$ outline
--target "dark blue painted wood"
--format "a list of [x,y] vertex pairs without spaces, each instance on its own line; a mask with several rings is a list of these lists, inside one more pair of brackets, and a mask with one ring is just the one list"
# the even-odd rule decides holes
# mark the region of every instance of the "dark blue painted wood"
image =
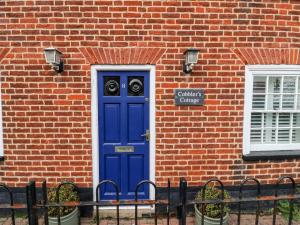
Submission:
[[[100,180],[110,179],[116,182],[120,188],[120,199],[134,199],[134,192],[136,184],[145,179],[149,179],[149,142],[142,136],[149,127],[149,72],[143,71],[102,71],[98,73],[98,112],[99,134]],[[120,96],[104,96],[104,76],[120,76]],[[144,77],[144,96],[128,96],[128,76],[138,76]],[[106,186],[101,189],[100,198],[106,200],[115,199],[115,194],[112,187]],[[115,146],[134,146],[134,152],[115,152]],[[140,189],[139,198],[144,199],[149,199],[149,187],[146,186]]]
[[104,142],[107,143],[113,143],[120,142],[120,134],[121,118],[120,111],[121,105],[118,103],[105,103],[104,105],[103,103],[104,111],[104,116],[103,114],[104,120],[104,131],[105,129],[104,138]]
[[[120,155],[106,154],[103,161],[104,165],[105,178],[106,177],[110,177],[110,179],[115,181],[117,183],[121,183],[120,176],[117,175],[120,174],[121,170],[121,159]],[[115,194],[113,186],[109,185],[105,185],[104,188],[103,193],[106,193],[106,195],[111,196],[114,198],[115,198]]]

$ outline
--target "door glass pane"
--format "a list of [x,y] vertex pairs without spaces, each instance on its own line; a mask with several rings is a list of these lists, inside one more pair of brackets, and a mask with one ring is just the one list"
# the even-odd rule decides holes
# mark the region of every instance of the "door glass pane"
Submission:
[[120,77],[118,76],[104,76],[104,96],[120,96]]
[[128,79],[128,96],[143,96],[144,94],[144,77],[133,76],[129,76]]
[[297,110],[300,110],[300,93],[297,97]]

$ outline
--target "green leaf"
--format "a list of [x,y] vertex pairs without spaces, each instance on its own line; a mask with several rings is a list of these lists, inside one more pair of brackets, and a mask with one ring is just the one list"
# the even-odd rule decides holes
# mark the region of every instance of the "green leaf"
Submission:
[[[62,185],[59,192],[59,199],[62,204],[62,202],[79,201],[79,197],[77,192],[74,189],[73,185],[67,184],[66,185]],[[60,216],[64,216],[68,214],[74,210],[76,208],[74,207],[49,207],[48,210],[49,216],[56,217],[57,217],[59,213]],[[49,189],[48,190],[48,199],[49,203],[55,203],[56,201],[56,188],[51,188]]]
[[[209,217],[214,218],[220,218],[221,216],[221,212],[222,204],[218,203],[216,204],[205,204],[204,207],[205,207],[204,214]],[[204,199],[207,200],[216,200],[221,199],[222,192],[220,189],[213,187],[207,186],[205,190],[205,194]],[[197,192],[195,199],[197,201],[198,201],[202,200],[203,188],[201,191]],[[223,212],[223,216],[227,213],[229,212],[229,208],[225,205],[224,204]],[[225,190],[224,191],[224,199],[229,199],[230,197],[229,193]],[[197,206],[200,212],[202,212],[201,205],[199,205]]]

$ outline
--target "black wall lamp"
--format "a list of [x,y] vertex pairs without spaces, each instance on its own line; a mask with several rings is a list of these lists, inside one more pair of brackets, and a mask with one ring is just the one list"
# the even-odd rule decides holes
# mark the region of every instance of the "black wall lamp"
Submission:
[[190,74],[192,71],[195,64],[197,63],[198,59],[199,50],[198,50],[194,48],[188,48],[184,53],[185,59],[183,63],[183,72],[187,74]]
[[46,62],[52,65],[52,69],[53,69],[58,73],[60,73],[64,71],[64,65],[63,61],[61,57],[62,57],[62,53],[58,50],[54,48],[46,48],[45,50],[44,48],[45,59],[46,57]]

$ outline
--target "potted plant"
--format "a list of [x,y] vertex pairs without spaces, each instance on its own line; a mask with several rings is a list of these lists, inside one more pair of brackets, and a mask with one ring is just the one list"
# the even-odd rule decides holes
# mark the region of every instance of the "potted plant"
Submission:
[[[60,219],[61,225],[75,225],[79,224],[79,209],[76,207],[49,207],[48,209],[49,221],[49,225],[57,225],[58,223],[58,215],[60,215]],[[65,184],[60,187],[59,194],[59,201],[62,202],[66,202],[79,201],[79,197],[77,192],[71,184]],[[56,188],[52,188],[48,189],[48,199],[49,203],[55,203],[57,202],[56,195]]]
[[[217,203],[217,204],[195,204],[194,209],[195,207],[195,224],[198,225],[202,225],[202,208],[201,205],[205,208],[203,210],[204,212],[204,223],[203,225],[220,225],[221,216],[221,209],[222,205],[221,203]],[[205,191],[204,200],[216,200],[221,199],[222,191],[219,189],[214,187],[206,186]],[[223,225],[227,225],[228,223],[229,212],[229,208],[225,205],[224,204],[223,211]],[[203,189],[197,193],[195,199],[197,201],[201,201],[202,199]],[[229,199],[230,197],[229,193],[228,192],[224,190],[224,199]]]

